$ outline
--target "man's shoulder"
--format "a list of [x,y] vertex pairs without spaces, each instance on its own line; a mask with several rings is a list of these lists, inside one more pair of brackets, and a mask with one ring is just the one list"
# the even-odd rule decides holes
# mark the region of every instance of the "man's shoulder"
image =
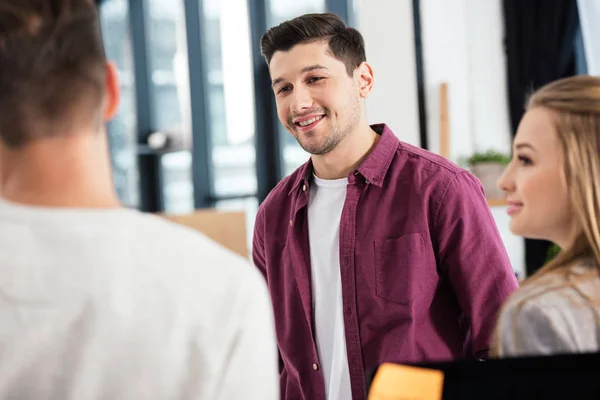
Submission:
[[440,196],[447,192],[451,188],[456,191],[470,193],[472,189],[479,190],[480,181],[468,170],[459,166],[446,158],[427,150],[401,141],[396,153],[396,158],[392,168],[396,170],[391,175],[398,177],[404,181],[409,180],[421,191],[431,192],[436,196]]
[[211,239],[203,233],[195,229],[173,221],[163,216],[157,215],[139,213],[138,220],[138,227],[140,234],[144,233],[146,238],[158,243],[163,243],[179,251],[190,251],[197,253],[197,249],[204,250],[209,250],[216,255],[223,257],[230,257],[236,255],[219,243]]
[[[176,298],[185,293],[196,293],[204,288],[206,298],[223,296],[238,291],[241,286],[255,286],[260,279],[249,260],[227,249],[198,231],[168,220],[163,216],[142,212],[132,209],[116,209],[112,210],[62,210],[43,212],[24,210],[16,216],[0,213],[0,225],[10,228],[17,233],[13,241],[23,244],[13,253],[12,257],[27,257],[27,247],[37,246],[37,253],[49,252],[50,248],[70,249],[80,247],[80,251],[74,252],[68,251],[69,259],[55,265],[57,275],[73,266],[87,265],[92,276],[96,267],[113,282],[120,282],[117,286],[137,288],[150,286],[162,289],[165,296]],[[1,248],[6,248],[11,244],[3,241]],[[29,224],[29,220],[35,220],[37,224]],[[7,258],[6,263],[14,262]]]
[[177,269],[182,273],[189,269],[188,273],[197,273],[215,278],[222,277],[228,279],[242,278],[247,274],[252,274],[254,269],[250,267],[249,260],[237,254],[200,232],[194,229],[169,220],[161,216],[138,213],[137,221],[137,229],[140,239],[137,243],[142,243],[142,237],[147,247],[152,249],[160,263],[156,268],[165,268],[164,261],[172,260],[168,269]]
[[[146,252],[137,254],[146,263],[143,267],[148,280],[161,283],[161,287],[165,287],[165,295],[188,298],[191,294],[190,303],[194,303],[198,293],[203,293],[202,298],[206,300],[218,300],[224,304],[242,298],[248,299],[266,289],[261,275],[252,265],[249,259],[231,251],[202,233],[159,216],[140,214],[138,218],[138,234],[144,236]],[[136,241],[135,247],[139,248],[141,241]]]
[[425,169],[441,174],[445,177],[454,177],[462,173],[468,172],[451,161],[440,155],[436,154],[431,151],[400,141],[400,145],[398,146],[397,153],[401,160],[407,162],[403,165],[416,169],[418,168]]
[[197,231],[185,226],[172,221],[165,216],[158,214],[145,213],[134,211],[130,214],[131,219],[135,224],[135,228],[141,232],[145,232],[152,236],[157,237],[158,240],[164,240],[164,236],[175,239],[170,241],[179,242],[181,246],[186,246],[189,242],[196,244],[203,242],[204,235]]
[[[456,200],[470,198],[472,203],[474,197],[484,198],[483,186],[477,177],[470,171],[435,153],[404,142],[400,142],[386,179],[395,187],[404,192],[400,196],[413,195],[423,199],[429,199],[434,207],[438,208],[444,199],[452,198]],[[406,194],[407,186],[411,189],[410,194]]]

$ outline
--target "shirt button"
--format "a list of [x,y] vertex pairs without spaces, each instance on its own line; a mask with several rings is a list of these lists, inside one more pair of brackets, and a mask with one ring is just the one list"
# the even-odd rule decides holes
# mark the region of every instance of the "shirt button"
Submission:
[[365,183],[368,184],[370,184],[370,181],[367,179],[365,179]]
[[291,218],[289,222],[290,226],[294,225],[293,224],[293,220]]
[[306,184],[304,184],[302,188],[303,191],[306,191]]
[[316,372],[318,370],[318,366],[315,362],[313,365],[313,368]]

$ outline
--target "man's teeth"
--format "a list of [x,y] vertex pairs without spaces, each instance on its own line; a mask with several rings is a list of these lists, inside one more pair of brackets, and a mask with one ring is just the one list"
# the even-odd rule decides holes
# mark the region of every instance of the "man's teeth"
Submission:
[[317,116],[319,117],[314,117],[310,119],[305,121],[299,122],[299,125],[304,127],[305,126],[309,125],[323,118],[321,117],[323,116]]

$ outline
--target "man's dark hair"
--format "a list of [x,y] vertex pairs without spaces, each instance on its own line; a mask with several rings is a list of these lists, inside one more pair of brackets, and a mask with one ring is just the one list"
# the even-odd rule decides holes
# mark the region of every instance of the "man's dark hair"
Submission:
[[101,122],[101,105],[103,100],[106,74],[106,59],[104,51],[96,2],[92,0],[0,0],[0,139],[8,146],[17,147],[37,138],[56,136],[67,133],[76,119],[80,122]]
[[364,39],[360,33],[355,29],[347,26],[341,18],[334,14],[328,13],[320,14],[306,14],[285,22],[268,30],[261,38],[261,52],[268,65],[276,51],[288,51],[293,47],[299,44],[327,41],[332,56],[345,64],[347,72],[351,76],[356,68],[366,59]]

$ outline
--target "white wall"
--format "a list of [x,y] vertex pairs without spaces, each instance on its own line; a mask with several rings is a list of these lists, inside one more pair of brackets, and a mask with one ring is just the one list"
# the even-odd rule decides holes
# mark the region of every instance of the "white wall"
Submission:
[[[439,84],[448,82],[451,158],[455,163],[479,150],[493,149],[509,152],[511,140],[506,87],[505,59],[503,43],[502,0],[421,0],[421,16],[427,123],[429,148],[435,152],[439,152]],[[368,59],[375,69],[376,84],[372,95],[367,102],[367,116],[370,122],[386,121],[401,139],[419,145],[419,133],[412,0],[356,0],[357,26],[365,38]],[[514,268],[522,277],[524,272],[524,241],[508,231],[508,219],[504,207],[494,207],[492,211]]]
[[416,145],[420,144],[419,134],[418,107],[416,87],[416,67],[414,43],[412,0],[356,0],[355,7],[357,14],[357,27],[365,38],[367,60],[374,69],[375,83],[373,90],[366,103],[366,112],[369,123],[375,123],[386,122],[401,140]]
[[439,152],[439,87],[442,82],[448,83],[449,96],[451,156],[452,160],[456,162],[471,155],[474,151],[493,149],[508,152],[510,148],[510,133],[506,83],[506,64],[503,48],[503,29],[501,0],[421,0],[421,10],[424,70],[427,101],[428,138],[430,150]]
[[[505,70],[505,59],[502,47],[503,34],[501,0],[421,0],[421,17],[429,149],[439,152],[439,86],[443,81],[449,84],[450,127],[451,133],[451,158],[455,161],[468,156],[474,151],[492,148],[502,151],[510,151],[510,135]],[[367,57],[375,72],[375,87],[367,102],[367,117],[371,123],[387,122],[401,139],[413,144],[419,144],[419,130],[412,0],[356,0],[355,7],[358,14],[357,26],[365,38]]]
[[504,37],[502,0],[467,0],[467,49],[469,56],[469,82],[471,126],[473,139],[473,148],[477,151],[492,148],[499,151],[510,153],[511,143],[511,131],[509,113],[506,68],[506,58],[504,50]]
[[426,108],[429,150],[439,153],[439,141],[440,117],[439,100],[440,84],[444,82],[448,83],[448,98],[450,133],[450,154],[452,160],[457,160],[459,156],[470,154],[473,149],[472,131],[470,117],[469,68],[469,60],[467,36],[467,19],[466,0],[421,0],[421,20],[426,103]]

